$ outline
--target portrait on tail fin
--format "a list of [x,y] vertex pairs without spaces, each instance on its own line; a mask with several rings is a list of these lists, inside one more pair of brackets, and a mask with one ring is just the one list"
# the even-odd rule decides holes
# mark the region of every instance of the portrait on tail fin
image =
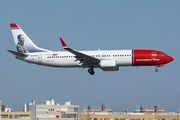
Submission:
[[16,46],[18,52],[23,53],[28,53],[28,49],[26,48],[24,44],[25,40],[24,41],[24,36],[20,34],[20,35],[17,36],[18,42]]

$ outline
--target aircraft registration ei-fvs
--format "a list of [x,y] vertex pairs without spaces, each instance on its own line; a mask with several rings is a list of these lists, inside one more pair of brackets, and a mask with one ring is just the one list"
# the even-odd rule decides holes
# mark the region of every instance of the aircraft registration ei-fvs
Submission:
[[6,50],[9,52],[15,55],[16,58],[23,61],[30,63],[34,63],[34,64],[52,67],[68,68],[72,67],[76,67],[89,68],[88,71],[91,75],[94,75],[94,68],[100,68],[104,71],[118,71],[120,66],[154,66],[156,67],[155,71],[158,72],[158,67],[161,67],[170,62],[174,60],[172,57],[164,53],[164,52],[153,50],[134,49],[128,50],[105,50],[83,51],[79,51],[69,48],[65,43],[62,38],[60,38],[63,48],[67,51],[52,51],[45,49],[39,47],[34,44],[31,40],[17,24],[14,23],[10,24],[10,25],[14,40],[17,51]]

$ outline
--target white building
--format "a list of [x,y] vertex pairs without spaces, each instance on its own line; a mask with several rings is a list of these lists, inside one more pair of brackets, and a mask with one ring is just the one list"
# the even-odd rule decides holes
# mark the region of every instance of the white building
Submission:
[[30,102],[27,106],[25,103],[24,107],[24,111],[30,111],[31,113],[31,120],[56,120],[54,119],[59,120],[57,119],[62,120],[78,120],[79,106],[77,105],[71,105],[71,103],[72,102],[68,101],[63,105],[60,105],[58,102],[55,106],[55,101],[53,99],[49,99],[51,100],[42,101],[42,104],[38,105],[35,104],[35,101]]

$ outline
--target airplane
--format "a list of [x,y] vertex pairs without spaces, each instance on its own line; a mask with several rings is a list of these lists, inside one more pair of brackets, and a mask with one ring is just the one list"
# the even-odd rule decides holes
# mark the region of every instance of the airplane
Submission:
[[11,23],[10,25],[15,44],[17,51],[7,50],[9,52],[15,55],[16,59],[18,59],[26,62],[35,64],[40,65],[52,67],[67,68],[73,67],[84,68],[89,68],[88,71],[91,75],[94,75],[94,68],[100,68],[104,71],[118,71],[119,67],[126,66],[154,66],[156,67],[155,71],[158,72],[158,67],[163,67],[165,63],[166,64],[174,60],[173,57],[172,57],[168,55],[163,52],[155,50],[134,49],[126,50],[104,50],[84,51],[79,51],[69,48],[63,40],[64,39],[60,38],[61,43],[63,47],[66,51],[53,51],[41,48],[35,45],[32,41],[19,26],[15,23]]

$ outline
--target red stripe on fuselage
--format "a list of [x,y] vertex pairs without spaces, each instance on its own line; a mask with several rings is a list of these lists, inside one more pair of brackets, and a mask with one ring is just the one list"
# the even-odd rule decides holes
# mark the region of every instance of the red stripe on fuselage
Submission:
[[134,50],[134,57],[133,55],[134,66],[147,66],[165,64],[172,61],[169,60],[169,58],[171,56],[165,55],[161,55],[166,53],[164,53],[159,51],[153,50]]

